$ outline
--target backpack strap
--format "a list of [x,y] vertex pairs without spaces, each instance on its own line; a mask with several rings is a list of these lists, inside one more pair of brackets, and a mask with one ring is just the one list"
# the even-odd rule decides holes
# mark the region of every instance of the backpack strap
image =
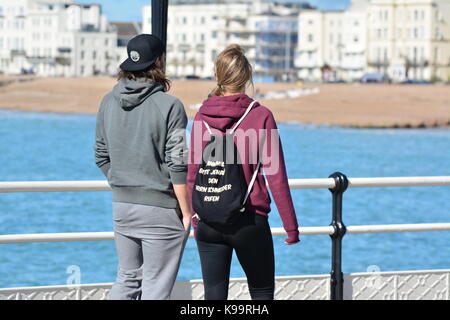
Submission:
[[207,122],[203,120],[203,122],[205,126],[210,134],[211,136],[212,134],[212,132],[210,127],[207,123]]
[[254,184],[256,180],[257,175],[259,171],[259,169],[261,165],[261,161],[259,161],[248,186],[248,188],[245,196],[244,199],[241,210],[239,211],[244,212],[245,210],[245,204],[251,191]]
[[[254,105],[257,101],[255,99],[247,108],[245,112],[241,118],[238,121],[235,125],[230,131],[229,134],[233,134],[236,129],[242,121],[247,115],[251,110]],[[210,127],[207,122],[203,120],[203,122],[209,133],[212,135],[212,131]]]
[[238,121],[234,127],[230,130],[229,134],[233,134],[236,129],[251,110],[253,106],[254,106],[257,101],[255,99],[247,108],[245,112],[241,118]]

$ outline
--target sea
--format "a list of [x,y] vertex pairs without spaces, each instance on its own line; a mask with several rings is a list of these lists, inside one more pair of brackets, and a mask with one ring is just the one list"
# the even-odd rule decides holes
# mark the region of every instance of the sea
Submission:
[[[338,170],[351,178],[366,177],[450,176],[450,129],[356,129],[288,123],[279,125],[289,178],[325,178]],[[103,176],[94,163],[93,150],[96,115],[0,111],[0,181],[104,180]],[[0,288],[73,284],[73,274],[76,269],[80,283],[109,283],[115,280],[118,263],[113,241],[0,244]],[[97,232],[112,231],[111,192],[59,192],[55,193],[0,193],[0,234],[52,233],[65,232]],[[346,235],[343,241],[343,273],[378,271],[450,269],[450,232],[429,232]],[[450,187],[351,188],[344,194],[343,217],[345,225],[401,224],[450,222]],[[276,276],[328,274],[331,268],[331,243],[329,235],[318,236],[301,236],[301,242],[290,246],[283,244],[284,237],[274,237]],[[331,193],[328,189],[291,190],[300,227],[327,226],[331,221]],[[202,278],[195,240],[189,238],[178,275],[178,281]],[[272,227],[283,226],[273,201],[269,220]],[[234,255],[230,277],[246,277]]]

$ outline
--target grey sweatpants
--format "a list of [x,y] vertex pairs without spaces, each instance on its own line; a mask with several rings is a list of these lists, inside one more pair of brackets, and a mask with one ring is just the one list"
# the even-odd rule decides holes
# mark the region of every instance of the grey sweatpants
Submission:
[[109,299],[114,300],[165,300],[169,299],[178,271],[185,245],[189,235],[189,231],[185,231],[181,219],[181,212],[177,209],[172,209],[143,205],[117,202],[113,202],[113,210],[115,241],[119,264],[117,278],[110,292]]

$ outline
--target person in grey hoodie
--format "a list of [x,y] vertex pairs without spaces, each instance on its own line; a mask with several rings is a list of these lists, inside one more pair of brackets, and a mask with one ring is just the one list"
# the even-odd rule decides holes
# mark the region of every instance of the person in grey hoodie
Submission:
[[171,85],[164,73],[165,50],[161,41],[153,35],[143,34],[130,40],[127,47],[128,59],[120,65],[119,82],[104,98],[98,111],[96,128],[95,155],[96,164],[106,176],[112,191],[115,243],[119,262],[117,277],[108,297],[115,300],[151,300],[169,299],[175,282],[186,241],[190,231],[191,211],[186,189],[187,155],[185,136],[187,119],[183,104],[176,98],[165,93]]

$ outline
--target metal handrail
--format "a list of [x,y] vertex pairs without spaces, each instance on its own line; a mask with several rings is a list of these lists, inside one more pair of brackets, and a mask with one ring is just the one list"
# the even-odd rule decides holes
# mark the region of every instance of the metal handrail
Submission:
[[[0,235],[0,244],[26,243],[45,242],[58,242],[81,241],[93,241],[114,240],[114,232],[73,232],[71,233],[49,233],[27,234],[22,234]],[[347,226],[347,234],[387,233],[412,232],[450,231],[450,223],[424,223],[420,224],[401,224],[379,225],[365,225]],[[334,235],[334,228],[331,226],[323,226],[319,227],[300,227],[299,230],[301,236],[312,235]],[[271,228],[272,236],[285,236],[287,232],[282,228]],[[189,238],[193,238],[193,232],[191,231]]]

